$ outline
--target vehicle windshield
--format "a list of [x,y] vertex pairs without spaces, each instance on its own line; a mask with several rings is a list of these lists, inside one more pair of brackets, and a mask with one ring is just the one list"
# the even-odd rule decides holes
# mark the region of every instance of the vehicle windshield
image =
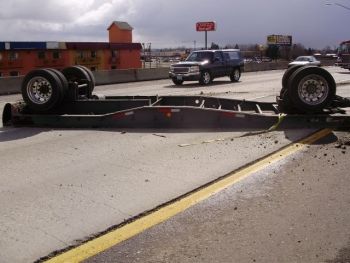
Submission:
[[309,62],[313,61],[312,57],[298,57],[298,59],[297,57],[295,61],[311,61]]
[[193,52],[187,57],[186,61],[195,62],[199,62],[209,60],[207,61],[211,61],[213,57],[213,52]]

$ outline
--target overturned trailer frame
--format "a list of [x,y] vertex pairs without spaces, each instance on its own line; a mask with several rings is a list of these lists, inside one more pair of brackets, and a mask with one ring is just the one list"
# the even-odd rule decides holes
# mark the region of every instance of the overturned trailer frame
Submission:
[[119,128],[160,128],[225,129],[254,130],[274,128],[275,129],[282,129],[326,127],[333,128],[350,128],[350,116],[341,110],[325,111],[321,114],[280,114],[277,104],[199,96],[132,96],[128,97],[114,96],[109,96],[101,99],[78,100],[73,103],[65,104],[60,108],[45,114],[31,112],[23,102],[11,104],[6,104],[3,113],[3,126],[28,126],[78,128],[104,128],[108,127]]
[[75,66],[65,69],[61,72],[49,69],[33,71],[26,76],[22,85],[22,93],[24,101],[6,104],[3,113],[3,125],[77,128],[161,128],[253,130],[313,128],[329,128],[346,129],[350,128],[350,116],[345,108],[350,107],[350,99],[335,96],[335,83],[332,77],[325,70],[314,67],[295,67],[286,71],[283,78],[281,94],[277,99],[276,103],[269,103],[202,96],[113,96],[93,95],[94,81],[92,73],[83,66]]

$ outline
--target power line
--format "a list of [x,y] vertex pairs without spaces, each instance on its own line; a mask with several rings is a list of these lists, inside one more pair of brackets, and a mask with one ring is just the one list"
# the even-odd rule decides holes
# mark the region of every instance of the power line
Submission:
[[324,4],[328,6],[335,5],[336,5],[350,11],[350,7],[344,5],[339,3],[326,3]]
[[350,10],[350,7],[348,7],[344,5],[337,3],[334,4],[338,6],[339,6],[345,9]]

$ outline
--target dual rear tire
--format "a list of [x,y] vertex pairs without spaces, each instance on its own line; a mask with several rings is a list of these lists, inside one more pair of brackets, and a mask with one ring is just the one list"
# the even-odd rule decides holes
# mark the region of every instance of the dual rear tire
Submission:
[[[68,96],[70,87],[76,87],[83,83],[86,83],[85,90],[79,90],[79,95],[84,95],[82,94],[90,95],[95,85],[95,80],[91,71],[85,67],[81,66],[73,66],[64,69],[62,72],[55,69],[38,69],[30,71],[23,79],[21,87],[21,91],[23,99],[31,110],[37,112],[46,112],[54,109],[61,105],[64,100],[74,99]],[[77,85],[70,85],[73,83]]]
[[282,88],[280,94],[279,108],[282,112],[289,113],[317,113],[330,106],[335,97],[336,91],[336,86],[333,76],[326,70],[316,66],[296,66],[288,69],[285,73],[282,79]]

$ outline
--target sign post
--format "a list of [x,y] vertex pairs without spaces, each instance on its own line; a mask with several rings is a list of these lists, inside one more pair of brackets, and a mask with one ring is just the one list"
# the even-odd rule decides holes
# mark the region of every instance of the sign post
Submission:
[[215,31],[216,29],[216,22],[214,21],[211,21],[207,22],[197,22],[196,25],[196,31],[201,32],[205,31],[205,49],[209,48],[208,47],[207,44],[207,32],[210,31]]
[[281,48],[284,52],[286,54],[286,58],[289,59],[290,59],[291,55],[290,57],[292,42],[292,36],[290,35],[268,35],[267,38],[267,45],[270,46],[276,46],[278,50],[279,49]]

